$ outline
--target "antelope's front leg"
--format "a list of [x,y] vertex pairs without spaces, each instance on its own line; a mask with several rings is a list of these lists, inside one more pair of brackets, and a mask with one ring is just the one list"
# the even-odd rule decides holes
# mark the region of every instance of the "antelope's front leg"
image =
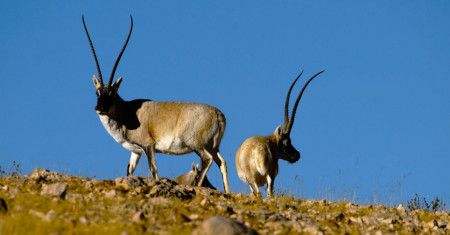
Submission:
[[132,152],[127,169],[127,176],[128,176],[132,175],[135,170],[138,163],[140,159],[142,153],[140,153]]
[[145,153],[147,157],[149,166],[149,168],[153,176],[156,181],[159,181],[159,177],[157,171],[156,161],[155,156],[154,146],[150,146],[145,148]]

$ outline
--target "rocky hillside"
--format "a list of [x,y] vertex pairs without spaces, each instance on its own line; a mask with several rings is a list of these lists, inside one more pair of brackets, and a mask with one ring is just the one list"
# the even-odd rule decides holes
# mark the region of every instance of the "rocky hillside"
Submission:
[[179,185],[169,179],[163,179],[158,182],[144,177],[125,177],[112,180],[99,180],[60,174],[37,168],[32,175],[0,178],[0,234],[140,234],[144,233],[157,234],[292,234],[368,233],[373,234],[396,233],[427,233],[450,234],[450,213],[445,211],[431,212],[427,210],[407,211],[401,204],[396,208],[388,208],[384,206],[362,206],[350,203],[291,199],[282,197],[267,199],[254,198],[240,194],[227,195],[211,189]]

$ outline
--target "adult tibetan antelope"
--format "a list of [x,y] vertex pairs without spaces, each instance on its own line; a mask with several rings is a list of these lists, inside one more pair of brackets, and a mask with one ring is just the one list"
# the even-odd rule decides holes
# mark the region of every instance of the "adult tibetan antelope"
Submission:
[[248,184],[252,192],[256,196],[260,196],[259,188],[267,183],[267,191],[268,197],[273,197],[273,182],[278,173],[278,160],[281,159],[293,163],[297,162],[300,158],[300,153],[292,146],[290,136],[297,108],[300,100],[305,89],[311,81],[323,71],[316,74],[306,82],[298,96],[293,108],[290,121],[288,115],[288,111],[290,95],[293,87],[304,71],[302,71],[292,84],[287,94],[285,106],[284,124],[279,126],[275,129],[274,133],[268,136],[254,136],[246,139],[238,149],[236,155],[236,166],[239,177],[242,181]]
[[201,170],[198,177],[197,185],[201,186],[213,160],[219,167],[222,174],[224,187],[226,193],[230,192],[229,188],[226,163],[219,153],[219,146],[225,130],[226,122],[224,114],[216,108],[206,104],[185,102],[159,102],[141,99],[129,101],[125,101],[119,96],[118,91],[122,81],[121,76],[116,82],[112,83],[117,66],[130,38],[133,26],[133,20],[131,16],[131,27],[125,43],[115,63],[107,85],[104,85],[97,57],[84,20],[84,15],[82,20],[97,67],[99,79],[94,75],[93,80],[96,89],[97,99],[96,111],[104,127],[112,137],[126,149],[132,152],[127,169],[127,175],[131,175],[134,171],[142,154],[146,155],[151,173],[155,179],[159,181],[155,157],[155,153],[178,155],[194,152],[201,157]]

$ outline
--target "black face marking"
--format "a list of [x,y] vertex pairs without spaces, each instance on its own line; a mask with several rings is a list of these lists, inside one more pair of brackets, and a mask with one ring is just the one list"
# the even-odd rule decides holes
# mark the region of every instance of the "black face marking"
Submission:
[[100,112],[102,114],[108,113],[113,104],[113,97],[115,94],[115,93],[112,89],[104,88],[100,88],[96,90],[97,98],[97,105],[95,106],[95,110]]
[[293,163],[297,162],[300,158],[300,153],[296,150],[292,144],[289,136],[287,135],[283,135],[280,139],[278,144],[280,153],[279,154],[280,158],[289,162],[289,163]]

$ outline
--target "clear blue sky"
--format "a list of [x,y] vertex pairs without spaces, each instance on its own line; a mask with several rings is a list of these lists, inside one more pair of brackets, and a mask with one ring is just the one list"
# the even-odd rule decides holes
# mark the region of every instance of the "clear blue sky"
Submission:
[[[14,161],[20,163],[23,173],[29,173],[37,167],[78,175],[107,179],[124,176],[130,153],[112,139],[103,127],[94,109],[96,98],[91,76],[97,72],[81,20],[83,13],[104,74],[107,79],[128,32],[132,13],[134,20],[134,31],[116,73],[124,78],[119,94],[126,100],[146,98],[158,101],[190,101],[207,103],[217,107],[227,116],[227,127],[221,146],[221,151],[228,164],[231,191],[250,192],[237,176],[234,160],[236,149],[249,136],[271,134],[283,121],[284,99],[289,86],[301,70],[305,70],[302,82],[317,72],[327,70],[308,86],[300,104],[291,136],[293,143],[302,154],[301,160],[293,165],[280,161],[280,173],[275,182],[275,191],[287,189],[308,198],[318,198],[333,196],[352,198],[361,201],[377,200],[386,203],[403,202],[416,194],[431,199],[437,196],[450,204],[450,3],[445,1],[285,1],[276,3],[264,1],[229,1],[219,3],[208,1],[104,1],[4,1],[0,10],[0,65],[2,77],[0,81],[0,165],[7,168]],[[197,155],[173,156],[158,154],[156,158],[160,176],[173,177],[189,171],[192,161],[199,162]],[[207,176],[219,189],[223,189],[219,168],[214,164]],[[138,175],[148,175],[148,163],[144,156],[136,169]],[[297,96],[300,85],[292,93]]]

